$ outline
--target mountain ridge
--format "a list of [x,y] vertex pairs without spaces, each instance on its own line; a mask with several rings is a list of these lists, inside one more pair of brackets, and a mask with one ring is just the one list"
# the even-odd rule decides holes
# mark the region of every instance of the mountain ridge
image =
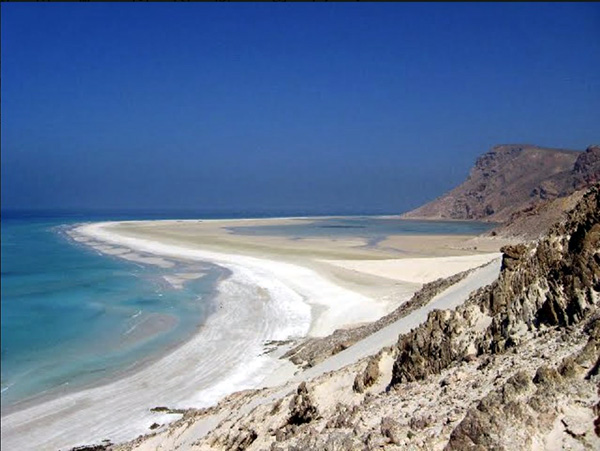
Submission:
[[[439,219],[474,220],[503,223],[509,223],[520,212],[534,209],[555,199],[569,196],[575,192],[589,187],[600,179],[600,146],[591,145],[584,151],[550,148],[527,144],[504,144],[495,146],[489,151],[478,157],[466,180],[452,190],[428,203],[401,215],[404,219]],[[551,219],[558,220],[555,214]]]

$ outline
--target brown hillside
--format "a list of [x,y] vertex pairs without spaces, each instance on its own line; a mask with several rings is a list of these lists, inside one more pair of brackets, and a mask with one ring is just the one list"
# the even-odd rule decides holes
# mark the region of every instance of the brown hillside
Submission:
[[[446,194],[423,206],[404,214],[403,218],[418,219],[442,219],[481,220],[495,222],[508,221],[513,213],[543,202],[573,193],[577,189],[588,185],[598,178],[598,159],[600,148],[591,146],[586,153],[568,150],[544,148],[530,145],[500,145],[478,158],[466,181]],[[596,171],[589,171],[589,167],[596,165]]]

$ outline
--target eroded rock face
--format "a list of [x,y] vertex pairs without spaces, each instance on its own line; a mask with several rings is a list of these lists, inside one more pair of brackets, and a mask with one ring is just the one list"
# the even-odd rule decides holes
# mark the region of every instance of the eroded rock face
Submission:
[[580,189],[599,182],[600,180],[600,146],[596,145],[588,147],[585,152],[578,157],[575,163],[573,171],[573,188]]
[[297,426],[308,423],[315,419],[318,415],[318,411],[316,406],[309,393],[305,382],[302,382],[298,387],[296,395],[292,400],[290,404],[290,416],[288,422],[289,425]]
[[[600,288],[600,189],[597,185],[591,189],[565,221],[553,227],[547,237],[535,243],[504,248],[503,264],[499,279],[474,295],[462,306],[453,312],[432,311],[425,323],[407,335],[401,337],[398,343],[399,354],[394,366],[392,385],[422,379],[431,374],[436,374],[454,362],[461,361],[468,353],[468,347],[474,342],[478,355],[489,353],[502,353],[518,344],[523,338],[545,327],[554,326],[567,326],[582,320],[597,302]],[[468,311],[476,305],[484,315],[491,317],[491,322],[486,329],[475,331],[470,327]]]
[[[452,432],[445,450],[484,449],[513,449],[516,443],[520,448],[527,449],[532,448],[534,436],[548,434],[554,429],[564,430],[567,436],[572,438],[579,449],[593,449],[599,442],[589,430],[587,408],[563,408],[563,401],[569,393],[577,393],[577,385],[571,382],[579,373],[578,369],[589,366],[595,357],[585,348],[596,349],[600,343],[597,336],[589,330],[590,334],[589,341],[582,351],[575,358],[569,357],[564,359],[558,370],[547,365],[539,366],[532,380],[526,372],[519,372],[498,389],[490,393],[479,402],[477,406],[469,410],[458,426]],[[600,319],[594,318],[591,322],[591,328],[600,327]],[[579,402],[585,406],[585,401]],[[598,436],[597,430],[593,432]]]
[[368,388],[375,384],[380,375],[379,367],[379,363],[381,355],[379,354],[370,359],[364,372],[357,374],[354,383],[353,390],[359,393],[362,393]]
[[446,194],[425,205],[403,215],[408,218],[432,218],[473,219],[500,222],[507,221],[513,213],[540,202],[547,201],[574,191],[574,165],[578,160],[582,169],[580,179],[584,181],[590,162],[585,157],[577,158],[587,153],[545,148],[522,144],[496,146],[478,158],[466,181]]

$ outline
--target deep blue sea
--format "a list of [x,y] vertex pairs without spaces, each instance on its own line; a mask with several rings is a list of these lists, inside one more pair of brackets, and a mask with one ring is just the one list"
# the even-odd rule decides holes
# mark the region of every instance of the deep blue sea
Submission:
[[[211,299],[218,281],[227,275],[226,270],[207,263],[176,263],[175,267],[167,269],[128,261],[105,255],[71,240],[66,232],[77,223],[106,220],[284,216],[240,211],[234,214],[186,212],[86,213],[58,212],[3,212],[1,222],[1,367],[2,410],[26,400],[78,388],[113,377],[165,352],[191,336],[210,314],[212,307]],[[344,235],[367,236],[373,245],[389,234],[463,234],[480,233],[490,228],[487,224],[451,222],[439,223],[361,217],[322,219],[310,224],[302,223],[286,226],[232,227],[236,233],[285,235],[293,237]],[[180,273],[193,273],[202,275],[178,288],[168,282],[169,277]]]

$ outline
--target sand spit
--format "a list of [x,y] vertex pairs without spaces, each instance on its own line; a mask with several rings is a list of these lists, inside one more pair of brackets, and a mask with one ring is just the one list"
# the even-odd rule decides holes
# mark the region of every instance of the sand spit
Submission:
[[[370,287],[385,279],[395,291],[405,285],[404,293],[407,297],[419,287],[415,282],[403,285],[402,276],[393,281],[386,272],[367,262],[361,262],[362,266],[349,270],[342,267],[339,261],[345,252],[366,257],[384,257],[381,252],[339,248],[345,245],[356,246],[355,242],[333,243],[329,256],[337,256],[335,264],[292,254],[292,258],[283,259],[277,244],[269,254],[269,238],[244,237],[262,246],[253,254],[238,238],[222,247],[207,246],[192,232],[188,241],[145,232],[175,224],[180,226],[181,221],[151,221],[153,222],[97,223],[80,226],[75,231],[75,239],[83,244],[94,246],[98,251],[119,257],[134,256],[138,262],[164,265],[173,259],[208,261],[229,269],[232,275],[219,284],[217,299],[221,306],[193,338],[166,356],[137,372],[110,383],[71,394],[2,417],[2,442],[5,449],[62,449],[108,439],[114,442],[123,441],[147,432],[153,423],[166,424],[182,415],[151,412],[152,407],[167,405],[173,408],[208,407],[236,391],[264,386],[279,386],[292,379],[296,381],[354,362],[373,350],[367,342],[359,342],[353,351],[340,354],[336,360],[323,363],[323,369],[313,368],[310,373],[293,375],[299,370],[288,361],[279,359],[285,348],[265,354],[265,343],[298,339],[307,336],[325,336],[339,328],[376,320],[407,300],[381,296],[381,290]],[[345,279],[356,277],[364,290],[352,290],[357,282],[342,283],[322,268],[328,265],[346,273]],[[424,281],[446,274],[437,258],[430,258],[430,270],[418,280]],[[415,317],[385,331],[386,339],[398,334],[397,328],[412,327],[419,318]],[[477,273],[473,285],[463,286],[463,291],[485,284],[495,268],[488,274]],[[479,266],[481,259],[465,259],[463,268]],[[466,293],[462,293],[451,302],[459,302]],[[316,246],[323,248],[323,240],[317,240]],[[491,260],[495,256],[487,254],[483,259]],[[230,224],[221,220],[219,227]],[[313,251],[302,249],[308,256]],[[183,225],[193,226],[193,220]],[[205,425],[198,428],[210,429]]]

